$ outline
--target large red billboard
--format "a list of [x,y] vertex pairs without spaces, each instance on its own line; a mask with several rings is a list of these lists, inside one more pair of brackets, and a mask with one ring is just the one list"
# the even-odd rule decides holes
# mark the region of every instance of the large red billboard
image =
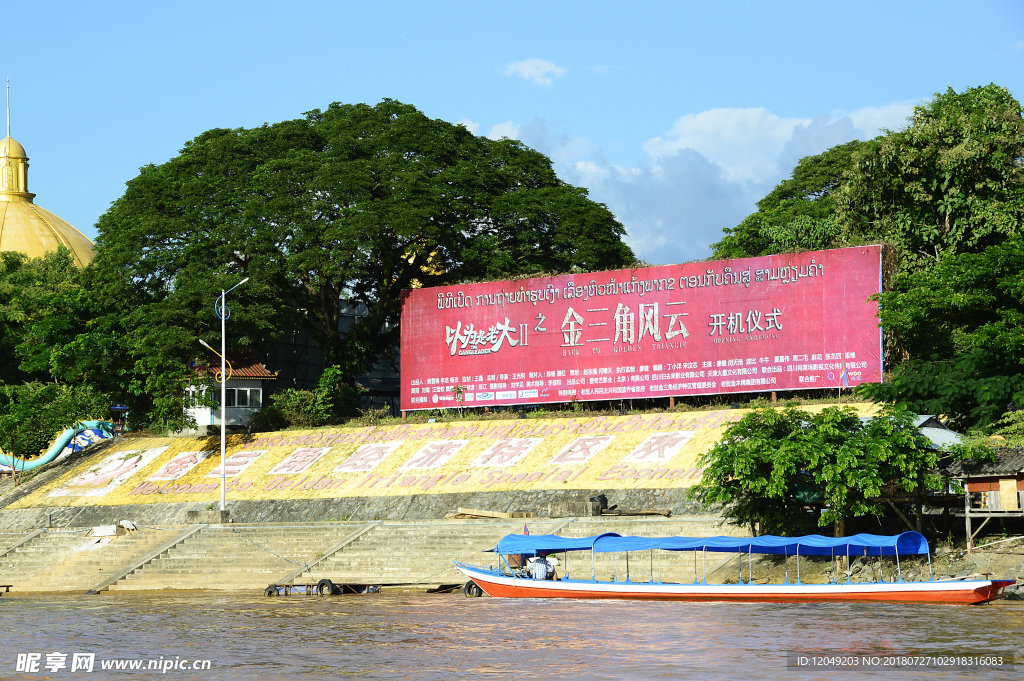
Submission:
[[881,292],[881,246],[864,247],[421,289],[405,292],[401,322],[401,405],[403,410],[463,406],[483,406],[847,387],[882,380],[881,336],[872,295]]

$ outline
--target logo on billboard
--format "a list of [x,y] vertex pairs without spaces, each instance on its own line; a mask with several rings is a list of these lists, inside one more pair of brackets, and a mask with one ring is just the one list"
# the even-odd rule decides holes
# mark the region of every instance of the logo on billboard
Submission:
[[495,399],[495,393],[491,392],[480,392],[476,393],[476,397],[477,401],[491,401]]
[[518,390],[518,398],[534,398],[538,397],[539,393],[537,389],[530,390]]
[[497,391],[497,400],[503,400],[516,399],[517,394],[515,390],[508,391]]

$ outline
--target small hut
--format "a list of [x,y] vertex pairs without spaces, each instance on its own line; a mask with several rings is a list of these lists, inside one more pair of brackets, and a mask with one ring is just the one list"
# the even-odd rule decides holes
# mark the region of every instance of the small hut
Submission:
[[[950,477],[961,481],[964,488],[964,508],[968,551],[973,550],[973,539],[992,518],[1024,518],[1024,448],[1001,447],[995,450],[996,460],[989,462],[955,461],[948,468]],[[972,529],[974,519],[983,519],[977,530]]]

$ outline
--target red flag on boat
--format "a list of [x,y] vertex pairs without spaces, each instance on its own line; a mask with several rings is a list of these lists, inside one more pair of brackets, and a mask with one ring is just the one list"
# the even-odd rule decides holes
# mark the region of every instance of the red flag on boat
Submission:
[[527,524],[524,523],[524,532],[523,534],[528,536],[529,534],[529,532]]

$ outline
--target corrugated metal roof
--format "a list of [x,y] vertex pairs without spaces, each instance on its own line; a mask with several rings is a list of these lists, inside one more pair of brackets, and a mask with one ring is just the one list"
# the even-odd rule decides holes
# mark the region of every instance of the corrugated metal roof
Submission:
[[1019,447],[1013,448],[1001,447],[995,449],[996,461],[982,463],[971,461],[954,461],[947,468],[948,473],[953,477],[961,478],[982,477],[1005,475],[1016,475],[1024,473],[1024,448]]
[[945,446],[960,444],[963,438],[957,433],[947,428],[929,427],[919,427],[920,433],[929,439],[933,448],[940,449]]
[[[918,415],[914,420],[914,425],[918,428],[919,432],[929,440],[931,449],[941,449],[945,446],[962,443],[962,437],[954,431],[946,427],[938,417],[931,415]],[[866,424],[875,417],[859,417],[860,421]]]

